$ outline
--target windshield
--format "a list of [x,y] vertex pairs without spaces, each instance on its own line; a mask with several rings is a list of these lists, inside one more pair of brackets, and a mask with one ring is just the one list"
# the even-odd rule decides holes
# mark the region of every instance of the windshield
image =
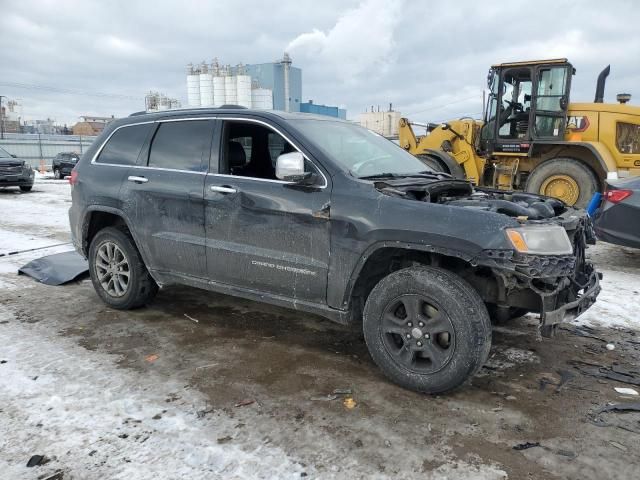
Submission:
[[431,171],[426,165],[394,143],[372,131],[362,127],[348,123],[318,120],[305,120],[297,121],[296,127],[310,139],[329,157],[335,162],[356,177],[361,178],[368,177],[413,174]]
[[5,150],[0,147],[0,158],[12,158],[10,154]]

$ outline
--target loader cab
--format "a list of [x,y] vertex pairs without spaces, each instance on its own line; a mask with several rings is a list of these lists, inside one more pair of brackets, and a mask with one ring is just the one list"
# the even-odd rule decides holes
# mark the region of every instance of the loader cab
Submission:
[[566,125],[571,79],[574,69],[566,59],[559,59],[535,62],[520,62],[496,65],[490,69],[487,80],[489,94],[485,111],[484,124],[482,128],[480,149],[485,153],[505,153],[526,155],[533,141],[555,141],[563,139]]

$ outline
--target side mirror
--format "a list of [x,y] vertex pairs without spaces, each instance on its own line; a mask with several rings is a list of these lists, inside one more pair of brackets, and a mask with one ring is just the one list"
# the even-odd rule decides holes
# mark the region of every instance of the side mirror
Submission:
[[308,179],[312,176],[311,172],[305,172],[303,155],[299,152],[291,152],[279,156],[276,161],[276,177],[281,180],[291,182],[298,183]]
[[450,127],[450,125],[446,123],[443,123],[442,122],[441,127],[444,130],[448,130]]

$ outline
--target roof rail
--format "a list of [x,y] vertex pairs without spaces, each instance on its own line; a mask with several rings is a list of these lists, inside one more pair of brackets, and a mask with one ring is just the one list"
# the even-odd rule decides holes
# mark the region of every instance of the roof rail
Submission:
[[241,105],[231,104],[227,104],[217,107],[210,106],[190,107],[183,107],[164,110],[154,111],[141,111],[135,112],[129,115],[129,117],[137,116],[146,114],[167,112],[184,111],[190,110],[213,109],[249,109],[246,107]]

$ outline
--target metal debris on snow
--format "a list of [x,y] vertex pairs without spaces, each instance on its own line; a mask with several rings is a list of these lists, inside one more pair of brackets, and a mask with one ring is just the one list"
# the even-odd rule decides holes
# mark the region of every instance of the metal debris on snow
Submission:
[[310,400],[313,401],[332,401],[338,398],[338,396],[334,394],[326,394],[328,395],[323,395],[311,397]]
[[255,401],[254,399],[245,399],[238,402],[233,406],[237,407],[241,407],[250,405],[256,402]]
[[185,313],[184,316],[188,319],[196,323],[199,323],[199,320],[192,317]]

